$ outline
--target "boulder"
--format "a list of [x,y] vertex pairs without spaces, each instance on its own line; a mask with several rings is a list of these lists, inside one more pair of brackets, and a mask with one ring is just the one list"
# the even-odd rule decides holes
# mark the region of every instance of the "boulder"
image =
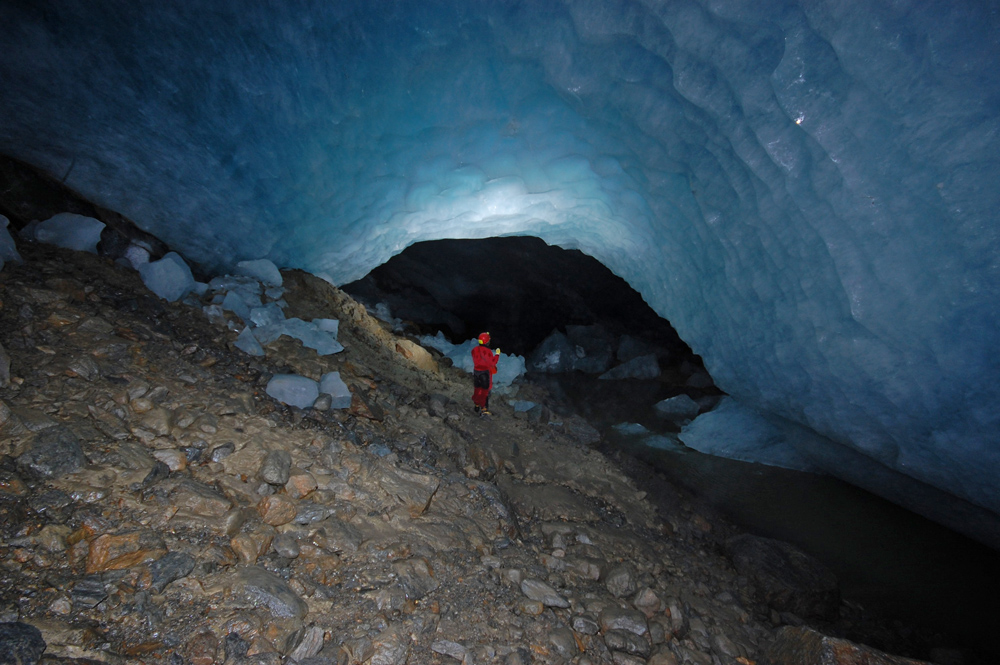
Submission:
[[739,573],[752,579],[768,605],[779,612],[790,612],[803,618],[831,620],[836,618],[839,611],[840,595],[836,577],[825,565],[788,543],[743,533],[728,540],[725,544],[726,553]]
[[809,628],[787,626],[780,629],[775,640],[760,661],[760,665],[930,665],[926,661],[922,661],[890,655],[867,646],[854,643],[844,639],[830,637]]

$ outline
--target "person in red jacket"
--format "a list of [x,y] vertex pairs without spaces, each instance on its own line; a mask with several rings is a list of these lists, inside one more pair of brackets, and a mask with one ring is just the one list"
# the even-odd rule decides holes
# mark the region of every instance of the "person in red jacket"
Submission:
[[471,352],[474,364],[473,381],[474,387],[473,400],[476,413],[483,415],[491,415],[488,409],[489,394],[492,388],[492,377],[496,372],[500,352],[499,348],[494,351],[489,348],[490,336],[487,331],[478,336],[478,345],[473,348]]

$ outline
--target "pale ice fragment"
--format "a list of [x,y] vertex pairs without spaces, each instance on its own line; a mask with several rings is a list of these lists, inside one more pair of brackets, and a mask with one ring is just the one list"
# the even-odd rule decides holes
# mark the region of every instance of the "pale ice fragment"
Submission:
[[266,390],[268,395],[283,403],[300,408],[310,408],[319,396],[319,385],[316,381],[299,375],[289,374],[277,374],[267,383]]
[[331,372],[322,376],[319,389],[321,393],[330,395],[332,398],[330,409],[340,409],[349,408],[351,404],[352,395],[348,387],[341,378],[338,372]]
[[693,418],[698,415],[699,409],[699,405],[689,396],[685,394],[681,394],[661,401],[654,405],[655,411],[659,414],[673,420],[680,420]]
[[98,243],[105,224],[93,218],[73,213],[60,213],[34,227],[33,232],[36,241],[50,244],[69,249],[84,251],[96,254]]
[[268,286],[275,287],[280,287],[283,283],[283,279],[277,266],[271,261],[267,259],[259,259],[238,262],[235,271],[238,275],[250,276]]
[[235,345],[242,350],[252,356],[265,356],[265,351],[252,333],[249,327],[245,327],[236,340]]
[[158,296],[168,301],[176,301],[195,288],[195,281],[190,269],[181,256],[174,252],[169,252],[162,259],[140,266],[139,272],[142,280],[146,286]]
[[22,259],[16,248],[16,245],[8,229],[9,220],[6,216],[0,215],[0,267],[2,267],[2,262],[9,261],[20,262]]

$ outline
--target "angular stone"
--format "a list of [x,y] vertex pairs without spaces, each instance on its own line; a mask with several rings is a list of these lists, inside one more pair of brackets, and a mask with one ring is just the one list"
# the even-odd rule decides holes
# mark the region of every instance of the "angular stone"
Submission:
[[429,474],[421,474],[383,466],[384,472],[380,484],[383,490],[403,503],[407,508],[412,517],[417,517],[427,510],[433,497],[440,485],[440,480]]
[[391,564],[398,583],[408,598],[412,600],[418,600],[439,587],[439,583],[435,578],[428,562],[423,557],[416,557],[396,562]]
[[647,662],[647,665],[679,665],[676,657],[673,653],[666,649],[662,649],[651,656]]
[[373,645],[374,653],[370,661],[370,665],[405,665],[410,653],[411,640],[408,634],[399,627],[390,627],[373,639]]
[[925,661],[921,661],[890,655],[867,646],[851,642],[847,640],[827,636],[807,627],[799,627],[785,626],[778,631],[777,637],[768,649],[762,662],[772,665],[930,665]]
[[298,557],[301,551],[297,538],[291,533],[276,534],[271,544],[272,549],[280,556],[289,559],[293,559]]
[[568,600],[561,595],[553,588],[540,580],[530,578],[522,581],[520,587],[525,596],[532,600],[538,601],[549,607],[565,608],[570,606]]
[[618,598],[623,598],[635,593],[637,587],[634,572],[627,566],[619,566],[609,570],[605,577],[605,586],[612,595]]
[[176,580],[187,576],[194,570],[195,558],[186,553],[176,552],[171,552],[149,564],[151,587],[161,594],[167,585]]
[[262,498],[258,504],[257,509],[263,521],[267,524],[274,526],[286,524],[293,521],[296,517],[297,509],[295,502],[283,495],[271,495]]
[[258,558],[264,554],[272,544],[274,536],[274,530],[268,527],[266,530],[262,529],[251,533],[242,533],[233,537],[230,542],[230,546],[240,559],[241,563],[249,565],[255,564]]
[[99,576],[95,575],[78,580],[73,586],[70,594],[74,607],[93,608],[106,598],[107,594],[104,584]]
[[651,588],[645,587],[638,592],[633,600],[633,605],[639,610],[645,614],[648,619],[658,613],[662,606],[662,601]]
[[288,658],[293,662],[301,662],[318,654],[323,647],[323,643],[324,629],[318,626],[313,625],[304,629],[298,642],[288,654]]
[[0,663],[8,663],[20,665],[35,665],[45,650],[46,644],[38,628],[24,623],[14,622],[10,623],[0,623]]
[[753,580],[769,606],[780,612],[790,612],[800,617],[833,620],[839,612],[840,594],[836,577],[824,564],[786,542],[745,534],[730,539],[725,544],[725,550],[737,571]]
[[630,632],[636,635],[643,636],[648,632],[648,628],[645,615],[640,611],[615,607],[607,607],[601,611],[599,619],[602,631],[623,630]]
[[317,489],[317,482],[310,472],[295,469],[290,473],[288,481],[284,485],[287,495],[293,499],[298,500],[307,496]]
[[103,534],[90,543],[85,571],[89,574],[110,570],[119,570],[132,567],[158,558],[166,554],[162,540],[150,531],[135,531],[119,535]]
[[75,472],[82,468],[86,462],[81,445],[77,437],[68,429],[59,425],[39,431],[33,438],[26,451],[17,458],[18,467],[25,473],[40,478],[49,478],[58,477]]
[[186,478],[178,482],[169,495],[172,504],[179,509],[183,509],[195,515],[207,517],[221,517],[226,515],[232,506],[232,502],[212,487],[201,482]]
[[257,566],[249,566],[236,572],[232,591],[257,606],[263,606],[269,609],[273,616],[281,618],[304,618],[308,611],[307,605],[283,579]]
[[268,451],[262,462],[258,474],[261,479],[269,484],[281,486],[288,482],[291,468],[291,457],[288,451],[279,449]]
[[156,450],[152,452],[153,457],[167,466],[169,470],[173,472],[182,471],[187,468],[188,462],[186,454],[182,451],[173,448],[167,449]]
[[352,525],[337,519],[332,518],[324,521],[320,527],[313,535],[313,542],[318,546],[329,552],[336,553],[355,553],[362,542],[362,536],[359,530]]
[[598,633],[600,629],[599,625],[595,621],[583,616],[574,616],[571,623],[571,626],[573,630],[579,633],[587,635],[594,635]]
[[573,658],[580,653],[579,645],[571,630],[567,628],[556,628],[549,633],[549,641],[560,656],[568,660]]
[[604,635],[605,644],[610,650],[622,652],[644,658],[649,656],[651,649],[649,642],[645,638],[626,630],[609,630]]
[[431,644],[431,650],[436,653],[449,656],[458,660],[464,660],[468,651],[466,647],[456,642],[448,640],[438,639]]

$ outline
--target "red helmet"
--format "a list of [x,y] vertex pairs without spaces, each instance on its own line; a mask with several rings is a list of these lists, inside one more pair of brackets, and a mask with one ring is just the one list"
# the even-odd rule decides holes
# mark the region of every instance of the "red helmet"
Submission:
[[478,339],[480,344],[488,344],[490,341],[490,334],[487,332],[479,334]]

